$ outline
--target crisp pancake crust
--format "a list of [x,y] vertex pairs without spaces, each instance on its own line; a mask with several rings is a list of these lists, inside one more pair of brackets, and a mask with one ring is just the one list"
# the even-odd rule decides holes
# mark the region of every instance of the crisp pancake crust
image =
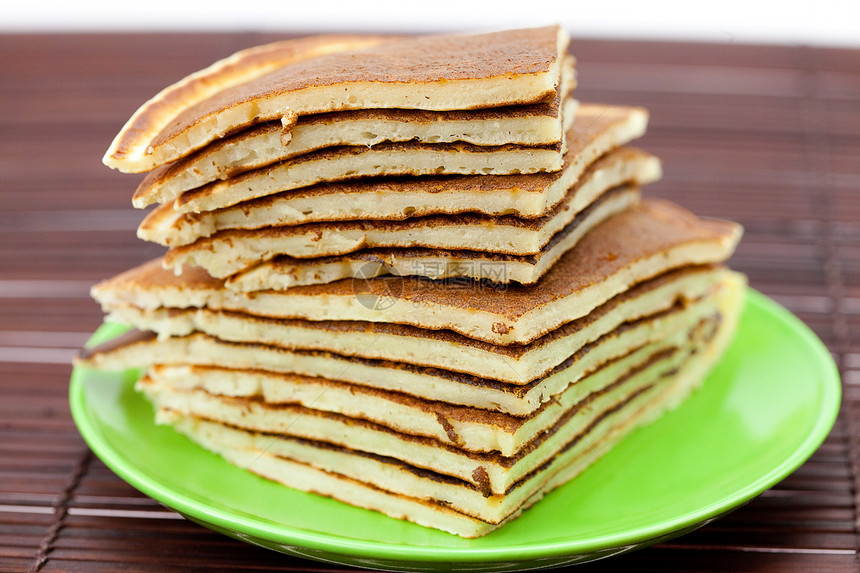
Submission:
[[[186,278],[177,278],[154,262],[119,275],[95,287],[93,293],[100,302],[111,304],[128,302],[144,308],[167,306],[201,305],[282,318],[305,318],[313,320],[362,320],[403,323],[430,329],[450,329],[470,337],[496,344],[525,344],[570,321],[583,316],[604,302],[635,284],[673,269],[693,264],[721,262],[731,255],[741,235],[740,225],[726,221],[699,219],[688,211],[667,201],[645,200],[640,204],[610,218],[588,233],[575,247],[560,258],[537,284],[499,289],[443,288],[429,280],[411,277],[378,277],[358,282],[344,280],[322,285],[300,286],[283,291],[264,291],[244,294],[230,293],[200,269],[188,269],[190,280],[199,284],[218,285],[211,289],[186,289]],[[368,304],[368,299],[385,300],[385,305]],[[165,304],[164,295],[177,298],[173,304]],[[152,284],[160,285],[155,291],[149,289]]]
[[[248,270],[277,256],[312,260],[351,253],[365,249],[383,248],[445,250],[438,259],[457,258],[449,252],[466,251],[462,258],[470,259],[491,254],[501,254],[519,257],[534,256],[534,262],[516,258],[511,261],[541,266],[541,260],[547,256],[549,242],[559,243],[572,234],[577,233],[574,241],[567,241],[563,249],[552,254],[553,260],[569,248],[590,229],[609,217],[636,203],[639,196],[637,185],[653,182],[660,177],[660,163],[652,156],[620,153],[597,161],[554,209],[540,219],[523,219],[512,216],[492,217],[472,214],[440,215],[396,221],[358,221],[311,223],[303,225],[249,229],[227,229],[185,245],[174,246],[165,254],[164,263],[169,268],[180,269],[187,265],[204,267],[213,277],[224,278]],[[426,265],[426,271],[416,267],[412,272],[398,273],[436,277],[432,267]],[[303,281],[306,285],[332,280]],[[506,276],[500,282],[510,282]]]
[[[467,109],[539,102],[552,97],[559,80],[560,57],[566,49],[567,35],[558,27],[541,28],[465,36],[434,36],[385,41],[352,37],[318,38],[281,44],[274,57],[263,58],[263,62],[240,56],[179,82],[149,102],[124,127],[105,156],[105,164],[128,171],[143,171],[182,157],[217,138],[257,122],[277,119],[286,116],[365,108],[396,107],[439,110]],[[424,85],[419,94],[415,84]]]
[[[576,105],[568,99],[575,83],[572,59],[565,62],[556,96],[550,101],[537,104],[473,110],[436,111],[401,109],[362,109],[302,116],[288,126],[282,121],[264,122],[222,138],[183,158],[153,170],[136,191],[133,203],[138,207],[144,207],[151,201],[162,201],[215,180],[227,178],[327,147],[348,146],[370,147],[386,141],[414,141],[428,143],[449,143],[460,141],[477,145],[497,146],[507,144],[530,145],[551,145],[560,143],[567,125],[572,121]],[[156,188],[171,190],[156,192]]]
[[[724,280],[728,269],[710,266],[690,267],[665,274],[627,290],[589,313],[526,345],[499,346],[476,340],[445,330],[427,330],[405,325],[359,321],[316,321],[262,318],[238,312],[211,310],[205,307],[182,309],[171,307],[147,310],[128,305],[106,307],[108,320],[131,325],[138,329],[158,331],[160,338],[182,336],[201,331],[228,341],[273,345],[289,349],[330,352],[347,358],[389,361],[443,369],[485,379],[481,384],[474,381],[464,382],[476,389],[479,385],[493,388],[494,396],[479,406],[491,410],[490,402],[498,403],[496,409],[518,415],[526,412],[502,399],[502,392],[517,396],[532,404],[531,388],[526,392],[488,383],[486,379],[533,387],[532,381],[547,373],[580,348],[626,323],[653,316],[700,299]],[[429,399],[457,402],[436,383],[411,384],[400,375],[393,389],[412,394],[424,391]],[[356,361],[349,371],[355,376],[358,372]],[[385,377],[377,373],[372,380],[379,382]],[[114,347],[109,346],[99,351],[110,352]],[[318,375],[319,371],[308,370],[309,375]],[[367,363],[382,368],[381,362]]]
[[[245,200],[233,206],[197,213],[181,213],[170,203],[160,205],[144,219],[138,229],[139,238],[171,246],[181,245],[225,229],[249,229],[324,222],[359,220],[377,221],[402,220],[433,215],[453,215],[465,212],[505,218],[537,219],[545,216],[570,194],[568,190],[587,177],[588,172],[606,165],[609,156],[616,162],[639,164],[649,155],[643,151],[621,145],[645,132],[647,116],[641,109],[584,105],[566,136],[572,143],[564,154],[561,171],[553,173],[538,173],[529,175],[390,178],[365,179],[353,182],[330,182]],[[659,166],[652,166],[641,183],[651,182],[660,176]],[[217,188],[240,187],[241,177],[232,181],[215,184]]]

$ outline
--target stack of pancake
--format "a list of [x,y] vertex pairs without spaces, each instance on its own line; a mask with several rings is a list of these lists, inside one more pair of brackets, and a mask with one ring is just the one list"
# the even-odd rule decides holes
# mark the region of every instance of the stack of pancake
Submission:
[[640,198],[639,187],[661,176],[658,159],[626,144],[644,133],[648,114],[639,108],[579,103],[571,97],[576,79],[565,33],[558,26],[475,35],[409,38],[324,36],[276,43],[238,53],[166,89],[139,109],[113,142],[104,162],[127,172],[150,171],[133,196],[136,207],[158,203],[139,227],[139,237],[168,246],[165,256],[102,282],[92,290],[110,319],[135,327],[126,336],[81,353],[80,365],[102,369],[147,368],[137,386],[155,406],[157,419],[253,473],[294,487],[470,538],[486,534],[576,475],[636,427],[678,404],[702,379],[730,340],[743,298],[744,278],[723,266],[739,239],[741,229],[731,222],[700,219],[674,204]]

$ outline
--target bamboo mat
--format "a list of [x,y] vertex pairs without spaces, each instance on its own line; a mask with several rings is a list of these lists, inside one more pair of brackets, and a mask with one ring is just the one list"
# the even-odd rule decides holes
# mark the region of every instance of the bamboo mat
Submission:
[[[136,240],[134,230],[142,215],[130,208],[130,195],[138,179],[103,168],[99,159],[116,131],[142,101],[176,79],[242,47],[270,40],[274,35],[0,35],[0,571],[335,570],[341,569],[284,556],[222,537],[181,518],[123,483],[89,452],[70,419],[67,396],[71,357],[101,321],[101,312],[87,296],[90,284],[161,253],[161,248]],[[651,110],[650,130],[640,145],[664,159],[665,178],[647,190],[650,195],[671,198],[699,214],[737,219],[747,230],[732,266],[749,274],[752,286],[781,302],[810,326],[831,350],[843,375],[844,406],[832,434],[808,462],[782,483],[733,513],[679,539],[628,555],[580,567],[581,571],[629,570],[658,571],[858,571],[858,461],[860,457],[860,106],[860,52],[811,48],[574,40],[582,100],[646,106]]]

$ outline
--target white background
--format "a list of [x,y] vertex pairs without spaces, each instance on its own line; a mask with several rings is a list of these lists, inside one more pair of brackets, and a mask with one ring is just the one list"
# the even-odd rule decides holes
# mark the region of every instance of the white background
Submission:
[[0,9],[0,32],[68,31],[279,31],[312,32],[335,31],[393,31],[406,32],[479,30],[561,23],[574,35],[588,37],[656,38],[720,42],[803,44],[860,47],[860,3],[856,0],[783,0],[779,2],[750,0],[598,0],[554,2],[537,0],[470,2],[466,0],[403,0],[395,2],[364,0],[241,0],[232,2],[164,0],[99,1],[43,1],[9,0]]

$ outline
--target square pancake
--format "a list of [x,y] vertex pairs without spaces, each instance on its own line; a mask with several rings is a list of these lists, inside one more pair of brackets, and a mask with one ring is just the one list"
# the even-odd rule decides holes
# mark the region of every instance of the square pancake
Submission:
[[[485,495],[480,484],[470,488],[445,476],[387,458],[346,450],[333,454],[331,446],[306,441],[301,444],[285,436],[250,432],[207,420],[166,410],[159,410],[159,418],[204,447],[220,454],[226,459],[259,475],[293,488],[319,493],[358,506],[469,538],[484,535],[496,529],[539,501],[548,492],[568,482],[607,452],[637,427],[650,423],[675,407],[696,388],[708,367],[705,359],[695,357],[677,372],[657,382],[615,409],[604,411],[587,432],[568,443],[561,454],[549,464],[524,477],[511,489],[502,494]],[[485,520],[475,515],[485,514]],[[463,510],[452,509],[451,504]]]
[[[347,254],[366,249],[437,249],[522,256],[539,254],[564,229],[567,235],[575,233],[578,238],[607,218],[633,205],[639,198],[638,186],[659,179],[660,162],[649,154],[623,149],[597,161],[554,209],[539,219],[523,219],[513,216],[494,217],[474,214],[440,215],[412,218],[402,221],[357,221],[318,223],[290,226],[224,230],[186,245],[173,246],[165,255],[163,264],[179,273],[184,266],[200,266],[215,278],[225,278],[279,256],[302,259],[313,259]],[[633,185],[626,193],[619,190],[610,196],[609,189]],[[412,274],[427,276],[417,266]],[[572,247],[576,242],[566,241],[567,248]],[[603,207],[588,208],[597,202]],[[353,278],[351,274],[340,278]]]
[[[721,299],[711,299],[651,320],[645,320],[603,337],[581,350],[535,384],[545,401],[523,416],[477,409],[470,406],[452,404],[395,391],[353,384],[345,381],[269,372],[260,368],[240,369],[179,363],[173,364],[162,363],[151,366],[147,374],[154,383],[184,390],[203,390],[210,394],[261,400],[266,404],[279,404],[288,409],[294,406],[337,413],[369,421],[406,434],[429,437],[473,452],[498,451],[507,457],[516,454],[539,434],[555,424],[562,415],[593,393],[600,392],[617,378],[643,364],[649,364],[684,343],[683,337],[693,337],[693,331],[720,314]],[[421,393],[421,387],[413,387],[411,393]]]
[[353,36],[316,37],[287,41],[239,53],[187,77],[162,91],[137,110],[115,138],[104,157],[104,164],[127,172],[142,172],[183,157],[215,140],[256,123],[289,117],[354,109],[396,108],[445,111],[528,104],[551,100],[559,83],[561,64],[569,40],[565,31],[558,26],[468,35],[423,36],[394,39]]
[[286,125],[281,121],[264,122],[232,135],[224,137],[181,159],[155,169],[147,175],[134,194],[133,203],[138,209],[156,202],[166,203],[173,200],[182,193],[214,181],[227,179],[249,171],[329,147],[358,146],[368,148],[387,141],[441,144],[460,141],[479,146],[500,146],[508,144],[531,146],[551,146],[562,142],[564,133],[575,114],[577,102],[568,98],[575,83],[572,58],[566,58],[556,96],[550,101],[536,104],[472,110],[438,111],[394,109],[370,109],[335,112],[303,116]]
[[562,172],[550,174],[491,176],[464,176],[368,179],[344,182],[328,182],[244,202],[236,206],[199,213],[179,213],[169,204],[161,205],[145,218],[137,233],[142,239],[160,242],[158,237],[177,237],[177,241],[186,241],[188,237],[206,236],[223,229],[289,225],[323,221],[374,219],[379,220],[400,220],[415,216],[472,212],[495,216],[508,214],[525,218],[540,217],[556,206],[594,160],[644,134],[648,116],[641,108],[582,104],[566,137],[567,146]]
[[[683,363],[687,354],[677,349],[654,357],[653,361],[639,365],[608,385],[605,391],[592,393],[577,407],[566,411],[555,425],[543,432],[513,456],[505,456],[498,452],[477,452],[431,438],[399,432],[387,426],[338,413],[286,404],[267,404],[261,400],[212,394],[202,389],[174,388],[145,375],[136,385],[157,409],[163,408],[232,425],[247,430],[320,441],[343,447],[389,457],[444,475],[464,479],[461,474],[471,468],[484,467],[487,477],[469,475],[466,480],[492,493],[505,493],[521,479],[551,459],[571,440],[588,428],[589,424],[603,412],[622,403],[662,374],[674,371]],[[438,450],[434,456],[430,448]]]
[[[264,433],[240,428],[230,428],[228,424],[208,421],[210,432],[217,423],[223,433],[226,427],[231,434],[227,439],[251,439],[255,451],[269,451],[281,458],[285,458],[328,471],[343,474],[396,495],[405,495],[436,503],[444,502],[446,506],[474,518],[497,525],[513,513],[553,474],[611,431],[613,426],[622,422],[622,413],[630,416],[654,395],[656,388],[668,385],[668,377],[655,383],[656,371],[649,380],[638,381],[638,386],[617,390],[619,402],[610,405],[602,404],[575,420],[574,424],[579,431],[566,454],[527,474],[505,492],[493,493],[480,487],[426,468],[418,468],[391,456],[382,456],[331,443],[294,437],[289,435]],[[357,473],[358,468],[375,470],[373,474],[363,475]],[[173,400],[162,396],[165,403],[174,404]],[[186,418],[200,418],[192,414]]]
[[[241,371],[251,370],[341,381],[426,399],[520,416],[530,415],[566,387],[600,365],[659,338],[660,333],[676,328],[691,316],[707,316],[726,306],[744,286],[743,276],[727,270],[702,268],[683,271],[672,278],[666,276],[634,289],[635,297],[624,295],[526,347],[498,347],[442,332],[389,328],[397,325],[377,325],[365,336],[352,337],[364,346],[354,355],[336,354],[324,349],[332,343],[322,337],[349,328],[348,324],[319,323],[318,348],[303,349],[299,332],[313,328],[296,326],[296,320],[271,331],[272,337],[283,336],[273,343],[264,336],[243,334],[249,323],[231,313],[226,321],[222,312],[210,323],[203,317],[201,330],[189,328],[187,334],[171,333],[163,324],[176,325],[168,318],[159,323],[159,334],[134,330],[112,342],[85,351],[76,359],[79,366],[107,370],[139,368],[158,363],[220,368]],[[160,315],[177,316],[182,312],[171,308]],[[460,372],[467,360],[475,373]],[[426,352],[422,357],[409,349],[418,348]],[[207,311],[193,314],[200,319]]]
[[[675,376],[659,381],[613,411],[609,411],[584,434],[567,445],[563,454],[548,465],[521,479],[515,488],[503,494],[486,495],[483,487],[400,462],[394,458],[370,455],[317,442],[249,431],[165,409],[159,410],[159,423],[169,424],[202,446],[221,455],[227,460],[259,475],[293,488],[328,496],[353,505],[469,538],[485,535],[506,523],[537,502],[549,491],[569,481],[602,456],[634,429],[655,420],[693,391],[704,368],[694,369],[689,365]],[[462,512],[451,508],[452,501]],[[483,513],[487,519],[475,518]]]
[[[220,228],[269,226],[324,221],[367,219],[402,219],[412,216],[477,212],[493,215],[512,214],[530,218],[541,216],[557,204],[593,161],[613,149],[645,134],[649,115],[643,108],[582,104],[577,107],[573,122],[564,139],[566,148],[558,172],[511,175],[491,175],[434,176],[437,165],[431,165],[433,171],[420,177],[372,178],[375,170],[400,165],[405,174],[415,173],[415,165],[404,165],[404,157],[386,151],[392,162],[387,166],[377,162],[365,163],[366,171],[352,173],[349,178],[330,179],[337,166],[325,165],[326,173],[319,171],[320,162],[334,158],[356,167],[354,157],[346,153],[350,150],[369,159],[382,159],[366,147],[337,148],[343,151],[323,150],[198,188],[181,195],[174,203],[162,205],[144,219],[138,234],[143,238],[165,234],[172,228],[194,227],[193,235],[210,234]],[[143,204],[155,202],[159,188],[143,185],[136,191],[134,201]],[[481,161],[481,149],[486,153],[498,148],[473,146],[475,161]],[[264,176],[273,171],[281,176],[272,180]],[[432,156],[433,145],[425,144],[424,149]]]
[[[353,321],[316,321],[266,318],[238,312],[200,308],[163,307],[155,309],[144,309],[129,305],[105,307],[106,320],[157,334],[160,339],[184,336],[199,332],[224,341],[274,346],[288,350],[308,350],[332,353],[344,358],[359,358],[432,367],[516,385],[526,385],[544,375],[585,346],[627,324],[657,315],[702,299],[720,289],[730,271],[723,267],[706,265],[672,271],[634,286],[598,307],[585,316],[570,322],[526,345],[497,346],[443,330],[428,330],[400,324]],[[385,376],[381,370],[365,379],[355,379],[367,366],[348,373],[352,382],[414,394],[418,387],[426,398],[453,403],[461,403],[446,392],[450,378],[439,377],[414,383],[405,381],[411,376]],[[485,402],[465,402],[488,410],[496,400],[498,409],[517,415],[531,410],[503,409],[508,401],[502,398],[503,389],[494,389]],[[251,361],[239,364],[238,368],[252,368]],[[127,363],[118,368],[137,367],[141,364]],[[310,371],[311,377],[324,375],[319,371]],[[519,396],[527,400],[530,392]]]
[[[531,481],[536,474],[547,478],[579,453],[572,451],[578,444],[586,450],[590,447],[591,438],[598,439],[602,436],[596,430],[616,412],[640,400],[650,401],[649,394],[662,385],[675,386],[676,391],[667,398],[667,406],[675,406],[687,393],[677,391],[679,385],[689,390],[697,385],[722,351],[731,335],[735,317],[726,316],[711,328],[697,330],[681,348],[666,352],[622,374],[602,390],[591,394],[576,407],[568,410],[553,427],[545,431],[514,456],[502,456],[496,452],[474,453],[430,439],[397,432],[379,425],[338,414],[271,406],[259,401],[213,395],[205,391],[174,389],[145,378],[138,385],[159,410],[169,410],[178,414],[222,423],[247,432],[266,434],[270,447],[285,453],[279,441],[282,437],[316,441],[399,461],[419,469],[462,480],[484,495],[454,496],[461,510],[479,512],[482,519],[492,522],[500,522],[545,481]],[[415,485],[392,479],[388,486],[401,489],[399,493],[416,494],[415,490],[401,488]],[[627,415],[616,418],[613,423],[636,416]],[[481,497],[487,502],[482,508]]]
[[684,266],[724,261],[731,255],[742,233],[739,225],[727,221],[703,219],[665,200],[646,200],[610,218],[591,230],[534,285],[510,285],[502,289],[483,289],[479,294],[473,289],[447,289],[426,278],[382,276],[360,281],[344,280],[326,284],[294,287],[283,291],[260,291],[252,293],[233,293],[200,269],[190,268],[182,279],[163,269],[160,260],[152,261],[96,285],[91,293],[102,305],[117,306],[128,304],[142,308],[203,306],[275,318],[299,318],[311,320],[355,320],[406,324],[428,329],[449,329],[474,339],[502,345],[526,344],[563,325],[582,316],[637,283]]
[[[514,456],[540,434],[550,428],[568,411],[593,394],[600,392],[623,374],[656,361],[676,350],[667,340],[661,340],[637,349],[599,366],[576,381],[532,413],[523,417],[432,401],[407,395],[329,380],[278,374],[257,370],[241,370],[185,365],[155,365],[148,369],[147,376],[150,383],[180,391],[202,391],[210,395],[260,402],[267,409],[296,421],[309,409],[335,413],[351,418],[365,420],[404,434],[427,437],[472,452],[498,452],[505,456]],[[679,329],[674,334],[687,332]]]
[[[314,441],[249,431],[164,408],[158,411],[158,422],[170,425],[202,446],[221,455],[228,461],[259,475],[293,488],[326,496],[357,506],[468,538],[484,535],[514,518],[537,501],[548,491],[572,479],[602,455],[634,428],[656,418],[693,388],[692,380],[686,378],[671,385],[666,379],[604,417],[581,438],[570,444],[565,456],[560,456],[549,466],[521,480],[521,486],[504,494],[487,495],[482,487],[407,464],[390,457],[378,456]],[[498,521],[498,516],[508,513],[507,517]]]
[[559,231],[535,255],[513,255],[467,250],[416,248],[380,248],[362,249],[343,255],[317,258],[301,259],[280,255],[233,274],[226,278],[225,285],[229,290],[248,293],[264,290],[282,290],[298,286],[330,283],[350,278],[354,281],[385,275],[426,277],[460,289],[475,280],[505,288],[510,284],[530,285],[536,283],[557,261],[592,229],[608,218],[633,206],[640,201],[640,190],[636,187],[622,186],[606,192],[574,217],[572,221]]

